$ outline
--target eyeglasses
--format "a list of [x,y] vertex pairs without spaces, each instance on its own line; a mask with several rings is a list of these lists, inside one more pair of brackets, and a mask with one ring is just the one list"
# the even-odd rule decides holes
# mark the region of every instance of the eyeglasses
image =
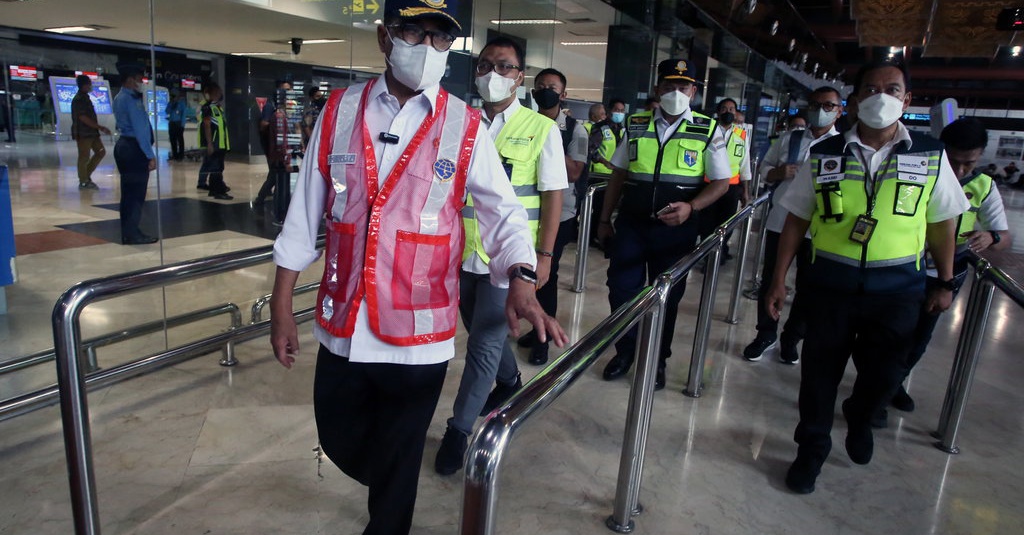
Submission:
[[808,109],[813,111],[822,110],[826,112],[831,112],[841,105],[839,104],[831,102],[818,103],[812,102],[808,104]]
[[521,70],[521,67],[510,63],[503,62],[496,64],[486,61],[481,60],[477,64],[475,69],[476,75],[481,76],[485,75],[493,69],[498,74],[502,76],[506,75],[513,70]]
[[435,30],[427,30],[417,24],[411,23],[404,23],[387,26],[392,34],[410,45],[421,45],[429,34],[432,45],[437,51],[443,52],[449,50],[454,42],[455,37],[449,33]]

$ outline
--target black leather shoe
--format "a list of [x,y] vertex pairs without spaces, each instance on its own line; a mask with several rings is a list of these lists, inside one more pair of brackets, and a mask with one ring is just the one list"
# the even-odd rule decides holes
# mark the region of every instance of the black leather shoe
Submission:
[[158,242],[158,238],[149,236],[144,234],[136,237],[130,238],[122,238],[122,245],[129,245],[150,244]]
[[498,383],[489,395],[480,413],[480,416],[485,416],[504,403],[515,393],[522,388],[521,374],[518,374],[513,385],[505,385]]
[[666,385],[666,369],[664,363],[659,363],[656,373],[656,378],[655,383],[654,390],[657,391],[664,389]]
[[845,444],[846,450],[851,460],[856,464],[865,465],[869,463],[873,454],[873,438],[871,426],[861,426],[851,423],[850,406],[850,400],[848,399],[842,403],[842,412],[849,425],[848,433],[845,440]]
[[526,348],[532,347],[539,343],[536,332],[535,330],[532,330],[527,333],[519,337],[516,342],[519,347]]
[[210,189],[208,185],[206,184],[198,184],[197,187],[198,190],[204,190],[208,191]]
[[603,374],[604,380],[609,381],[622,377],[628,372],[634,359],[616,354],[608,363],[604,369]]
[[446,476],[454,474],[462,468],[465,462],[465,456],[468,446],[468,435],[454,428],[449,425],[442,439],[441,444],[435,459],[435,470],[438,474]]
[[207,196],[209,196],[215,198],[213,199],[222,200],[233,200],[233,196],[231,196],[225,193],[221,193],[219,194],[211,194]]
[[548,362],[549,354],[549,343],[539,343],[539,342],[532,346],[528,362],[533,365],[543,365]]
[[891,405],[898,410],[905,412],[913,412],[915,409],[915,402],[909,395],[903,386],[901,385],[891,400]]
[[797,494],[811,494],[815,489],[815,482],[817,477],[820,473],[821,464],[810,457],[798,455],[788,470],[785,480],[786,486],[792,491]]

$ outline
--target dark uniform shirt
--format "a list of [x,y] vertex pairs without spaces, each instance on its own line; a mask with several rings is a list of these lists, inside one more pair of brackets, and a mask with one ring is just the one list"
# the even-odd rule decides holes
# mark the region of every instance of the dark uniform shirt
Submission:
[[100,137],[100,131],[83,123],[79,118],[81,115],[85,115],[91,119],[94,123],[98,124],[97,116],[91,99],[88,93],[80,91],[74,96],[71,104],[72,124],[72,130],[73,138],[79,138]]

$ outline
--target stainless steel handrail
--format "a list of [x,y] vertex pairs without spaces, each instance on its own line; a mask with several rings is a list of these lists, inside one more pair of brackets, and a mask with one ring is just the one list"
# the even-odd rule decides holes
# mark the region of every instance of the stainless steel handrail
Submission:
[[960,453],[960,449],[955,443],[963,417],[977,366],[980,360],[982,347],[986,339],[985,333],[995,288],[1002,290],[1006,295],[1020,306],[1024,308],[1024,286],[988,261],[972,253],[972,263],[975,275],[962,325],[954,360],[937,428],[933,435],[940,440],[934,444],[936,448],[951,454]]
[[[159,320],[127,327],[123,329],[88,339],[82,342],[83,349],[90,355],[89,364],[90,370],[97,367],[93,357],[95,348],[101,347],[161,331],[165,328],[176,327],[215,317],[222,314],[230,314],[232,318],[232,327],[237,327],[241,325],[242,319],[239,307],[233,303],[226,303]],[[51,348],[31,354],[0,362],[0,375],[10,373],[36,365],[52,361],[56,358],[56,351]],[[3,420],[3,402],[0,400],[0,420]]]
[[[580,294],[584,289],[588,256],[589,252],[593,210],[593,199],[596,191],[606,189],[608,183],[606,177],[604,181],[592,184],[588,187],[580,210],[575,265],[575,272],[572,291]],[[601,178],[606,175],[596,175]]]
[[[262,311],[272,298],[272,294],[266,294],[255,300],[251,308],[251,318],[250,323],[254,324],[262,321]],[[309,283],[296,286],[292,295],[298,295],[315,291],[319,289],[320,285],[320,280],[315,282]]]
[[[643,460],[653,401],[653,393],[665,305],[670,288],[702,260],[713,254],[720,254],[724,236],[749,217],[766,198],[759,198],[758,202],[744,208],[649,286],[599,324],[530,381],[504,404],[489,414],[469,448],[466,459],[462,516],[460,526],[460,535],[492,535],[495,529],[499,471],[504,454],[517,430],[531,418],[550,405],[598,359],[602,353],[638,321],[644,321],[637,347],[637,366],[632,385],[613,513],[605,523],[613,531],[628,532],[633,530],[632,517],[640,512],[639,492]],[[707,329],[698,328],[693,347],[706,349]],[[718,262],[708,261],[704,280],[717,279]],[[699,383],[700,375],[691,372],[691,383]],[[695,353],[690,360],[700,360],[703,368],[703,356]],[[705,284],[705,292],[709,299],[714,295]]]
[[[78,353],[81,347],[80,316],[84,308],[93,302],[253,266],[270,261],[274,252],[271,246],[252,249],[147,269],[79,283],[65,291],[54,307],[53,323],[60,402],[74,525],[76,535],[98,535],[101,530],[91,447],[91,436],[87,398],[87,383]],[[104,376],[138,374],[179,361],[186,354],[205,344],[212,346],[224,344],[232,340],[261,335],[270,327],[269,321],[248,325],[139,361],[101,372]],[[323,238],[318,240],[318,247],[323,247]]]

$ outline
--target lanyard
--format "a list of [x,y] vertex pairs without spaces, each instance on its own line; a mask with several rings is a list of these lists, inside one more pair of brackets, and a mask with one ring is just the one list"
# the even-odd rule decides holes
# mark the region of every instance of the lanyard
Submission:
[[[888,173],[892,160],[893,152],[890,152],[886,160],[885,167],[876,173],[872,173],[870,169],[870,163],[864,154],[862,147],[855,144],[858,155],[864,168],[865,174],[864,188],[868,203],[868,210],[866,215],[872,216],[876,204],[878,189],[878,180],[875,179],[880,175],[883,177]],[[877,155],[878,151],[873,154]]]

